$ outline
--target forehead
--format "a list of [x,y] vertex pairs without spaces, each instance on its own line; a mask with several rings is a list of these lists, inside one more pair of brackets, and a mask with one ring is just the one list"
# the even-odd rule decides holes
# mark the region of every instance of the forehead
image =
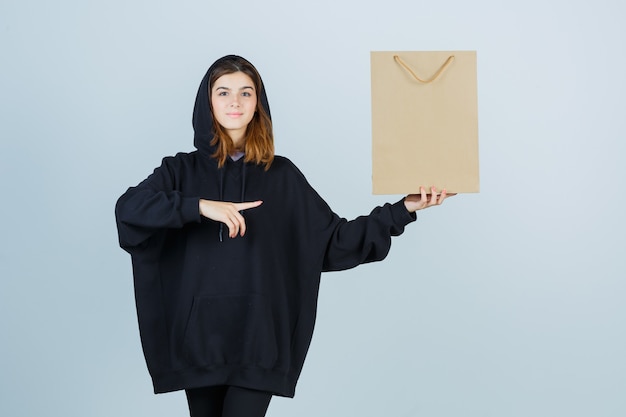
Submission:
[[214,82],[213,89],[222,87],[232,89],[238,89],[246,87],[254,88],[254,83],[252,79],[246,74],[242,72],[233,72],[235,73],[226,74],[221,76]]

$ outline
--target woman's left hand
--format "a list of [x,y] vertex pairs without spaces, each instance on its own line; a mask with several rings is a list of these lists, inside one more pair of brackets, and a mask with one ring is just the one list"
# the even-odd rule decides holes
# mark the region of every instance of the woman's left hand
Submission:
[[437,192],[435,187],[431,187],[431,191],[428,195],[424,187],[420,187],[420,194],[411,194],[406,197],[404,201],[405,206],[410,213],[433,206],[437,205],[441,205],[446,198],[456,194],[448,194],[445,189],[439,194]]

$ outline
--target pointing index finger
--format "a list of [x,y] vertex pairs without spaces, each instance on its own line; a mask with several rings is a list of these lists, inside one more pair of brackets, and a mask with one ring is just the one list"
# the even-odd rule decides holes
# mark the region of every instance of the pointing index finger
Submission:
[[236,206],[237,211],[240,211],[260,206],[263,202],[260,200],[256,200],[258,201],[251,202],[235,203],[235,208]]

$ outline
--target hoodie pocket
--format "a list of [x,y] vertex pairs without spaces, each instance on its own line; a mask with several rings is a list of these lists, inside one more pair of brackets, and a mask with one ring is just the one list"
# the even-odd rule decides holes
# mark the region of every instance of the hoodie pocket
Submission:
[[277,352],[276,341],[271,311],[265,298],[260,295],[244,295],[214,296],[204,296],[194,298],[191,314],[185,333],[184,342],[185,355],[192,365],[201,366],[207,366],[231,364],[259,366],[265,368],[272,368],[277,358]]

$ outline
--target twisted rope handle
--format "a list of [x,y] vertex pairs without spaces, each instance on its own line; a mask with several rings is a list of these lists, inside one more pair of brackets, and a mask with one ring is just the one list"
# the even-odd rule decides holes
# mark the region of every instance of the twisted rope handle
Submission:
[[406,71],[410,73],[415,80],[421,83],[429,84],[437,80],[454,60],[455,59],[454,55],[449,56],[448,58],[440,68],[430,79],[426,80],[421,79],[420,77],[415,74],[412,70],[398,55],[394,55],[393,57],[395,61],[403,67]]

